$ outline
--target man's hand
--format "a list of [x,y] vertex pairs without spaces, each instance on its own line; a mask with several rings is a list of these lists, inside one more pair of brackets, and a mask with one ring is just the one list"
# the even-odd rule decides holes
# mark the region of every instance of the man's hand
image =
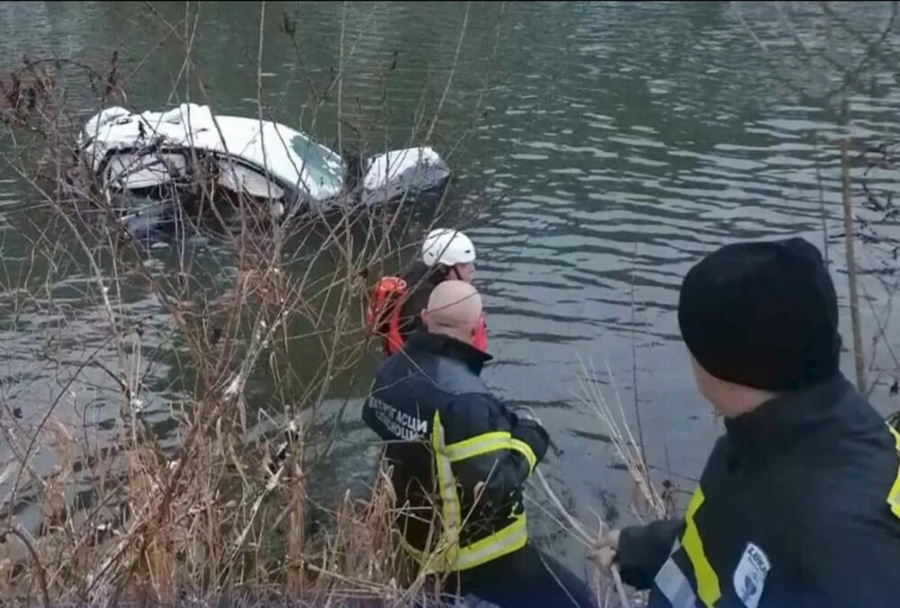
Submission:
[[602,535],[591,551],[591,559],[595,560],[599,565],[605,569],[609,569],[615,561],[618,551],[619,546],[620,530],[614,529],[607,533]]

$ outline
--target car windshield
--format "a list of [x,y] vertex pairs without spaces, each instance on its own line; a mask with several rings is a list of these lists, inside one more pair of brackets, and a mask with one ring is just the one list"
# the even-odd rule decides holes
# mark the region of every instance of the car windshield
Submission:
[[309,137],[298,133],[293,136],[290,141],[291,148],[298,159],[298,169],[305,171],[309,176],[311,181],[318,186],[339,189],[342,183],[343,173],[342,160],[340,156],[327,148],[312,141]]

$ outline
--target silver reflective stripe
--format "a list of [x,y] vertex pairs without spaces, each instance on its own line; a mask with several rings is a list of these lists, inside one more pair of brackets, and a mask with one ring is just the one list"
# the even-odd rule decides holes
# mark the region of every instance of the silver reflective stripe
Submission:
[[697,608],[697,597],[688,579],[674,560],[670,557],[660,570],[655,579],[655,584],[662,594],[666,597],[673,608]]
[[670,557],[674,555],[681,547],[681,543],[679,538],[676,537],[675,541],[673,543],[672,548],[669,555]]

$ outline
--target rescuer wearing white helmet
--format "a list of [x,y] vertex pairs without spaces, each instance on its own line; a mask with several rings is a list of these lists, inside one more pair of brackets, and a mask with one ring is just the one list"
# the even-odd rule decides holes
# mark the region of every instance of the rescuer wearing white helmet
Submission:
[[[453,229],[439,228],[430,231],[425,238],[418,257],[404,277],[382,277],[373,289],[366,315],[368,325],[383,334],[385,353],[391,355],[399,351],[413,332],[423,327],[421,313],[427,306],[430,295],[435,287],[446,280],[455,280],[471,283],[475,275],[474,264],[476,257],[474,244],[463,232]],[[482,352],[487,352],[486,323],[483,312],[471,340],[471,345]]]
[[445,274],[444,279],[451,278],[471,283],[474,273],[474,263],[476,256],[474,244],[465,234],[458,230],[441,228],[430,231],[423,244],[421,252],[421,258],[426,267],[438,269],[438,274]]
[[474,263],[476,259],[475,247],[471,240],[460,230],[445,228],[438,228],[430,231],[424,240],[419,258],[407,274],[403,277],[409,290],[400,311],[400,334],[403,341],[415,330],[422,327],[420,312],[426,308],[431,292],[437,285],[446,280],[460,280],[471,284],[475,274]]

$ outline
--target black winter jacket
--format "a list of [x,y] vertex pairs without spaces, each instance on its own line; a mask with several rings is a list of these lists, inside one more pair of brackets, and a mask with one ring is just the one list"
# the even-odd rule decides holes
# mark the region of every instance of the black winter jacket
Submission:
[[895,608],[900,606],[900,447],[882,419],[842,376],[800,392],[780,396],[748,414],[726,421],[727,433],[715,445],[685,520],[658,522],[645,527],[626,528],[621,534],[618,558],[624,580],[639,588],[652,588],[650,608],[708,606],[754,608]]
[[436,286],[446,279],[446,273],[437,268],[426,266],[422,261],[417,261],[403,278],[407,285],[408,291],[400,310],[400,333],[404,343],[414,331],[424,330],[421,318],[421,312],[426,309],[431,293]]
[[[362,418],[386,442],[385,457],[393,467],[392,479],[400,507],[406,505],[408,509],[401,517],[407,540],[419,550],[424,550],[429,529],[440,511],[435,492],[434,458],[430,443],[435,412],[439,413],[447,445],[498,431],[506,431],[529,446],[538,462],[546,454],[548,435],[536,421],[519,418],[490,393],[479,376],[483,366],[492,357],[460,341],[419,331],[412,334],[402,351],[385,360],[377,373],[371,393],[364,404]],[[522,486],[532,470],[528,461],[518,450],[502,449],[453,463],[452,470],[465,519],[459,544],[465,546],[506,526],[522,508]],[[477,487],[481,493],[478,500],[473,500]]]

